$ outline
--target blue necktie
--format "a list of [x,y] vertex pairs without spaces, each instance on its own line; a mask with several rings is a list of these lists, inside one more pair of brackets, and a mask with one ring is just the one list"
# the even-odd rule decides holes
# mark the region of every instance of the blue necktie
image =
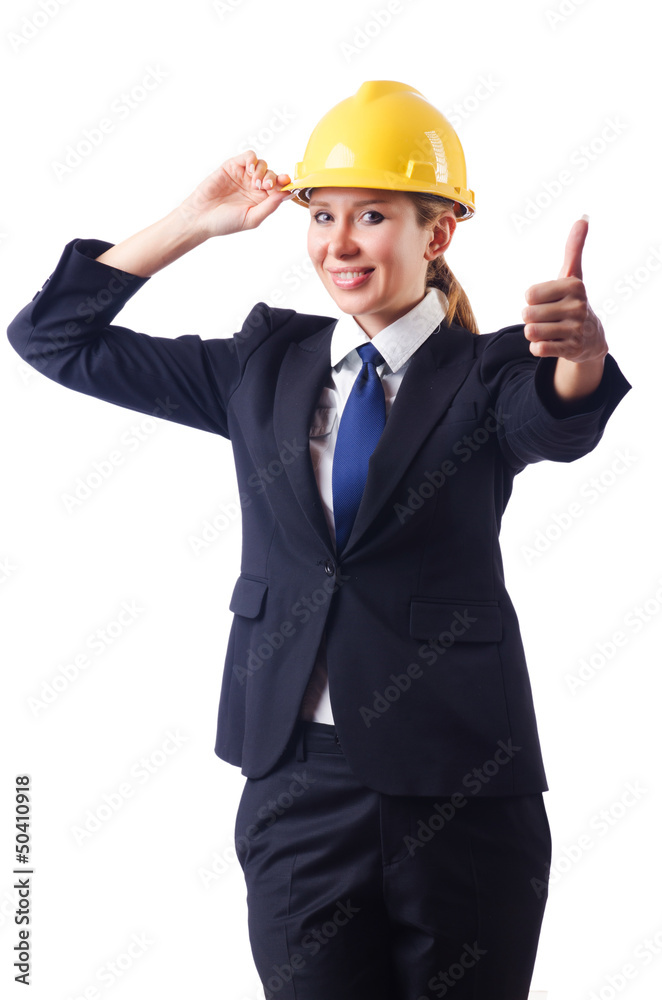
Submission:
[[339,426],[332,467],[332,491],[337,553],[341,551],[349,537],[366,483],[369,459],[377,444],[385,425],[385,397],[383,387],[375,367],[385,361],[371,342],[357,348],[363,363],[344,408]]

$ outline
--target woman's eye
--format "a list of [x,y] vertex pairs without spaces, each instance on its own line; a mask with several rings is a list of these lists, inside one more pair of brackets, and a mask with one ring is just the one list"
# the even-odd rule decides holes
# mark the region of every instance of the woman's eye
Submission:
[[[370,224],[375,224],[381,222],[384,218],[380,213],[375,210],[369,210],[364,212],[362,218]],[[326,211],[318,211],[313,217],[316,222],[326,222],[333,218],[330,213]]]

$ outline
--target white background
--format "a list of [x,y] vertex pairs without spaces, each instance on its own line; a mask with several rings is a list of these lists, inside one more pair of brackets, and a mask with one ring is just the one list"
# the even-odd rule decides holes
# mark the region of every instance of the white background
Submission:
[[[450,116],[461,138],[477,203],[476,218],[459,227],[447,258],[474,305],[482,333],[519,321],[527,286],[558,276],[568,231],[576,217],[591,215],[583,271],[592,305],[603,312],[611,352],[634,388],[617,408],[596,450],[572,464],[542,463],[520,475],[501,531],[507,582],[521,621],[550,787],[545,797],[554,839],[554,869],[533,986],[560,1000],[650,999],[662,983],[659,693],[662,562],[659,526],[659,296],[662,238],[659,188],[659,44],[646,3],[517,0],[509,3],[408,0],[391,4],[391,22],[379,27],[372,12],[387,9],[383,1],[284,5],[264,0],[187,0],[43,1],[5,4],[2,14],[3,170],[0,250],[3,328],[43,285],[70,239],[95,237],[117,243],[169,212],[218,164],[261,135],[259,151],[277,171],[292,172],[319,117],[369,79],[396,79],[413,85]],[[17,772],[33,776],[33,998],[190,996],[250,1000],[261,995],[248,944],[243,877],[231,850],[234,815],[244,778],[213,754],[218,695],[231,615],[227,606],[240,566],[240,523],[230,442],[163,420],[145,424],[138,448],[127,445],[142,415],[69,391],[27,368],[5,340],[0,369],[3,468],[0,606],[2,625],[0,912],[0,976],[15,996],[25,995],[13,980],[13,783]],[[339,315],[314,276],[295,282],[293,266],[305,266],[307,211],[289,201],[255,231],[205,244],[151,278],[115,322],[155,335],[231,336],[259,299],[330,316]],[[62,499],[117,447],[126,457],[110,478],[70,512]],[[106,116],[114,128],[79,164],[57,177],[56,164]],[[114,622],[124,601],[142,610],[102,654],[91,653],[87,637]],[[39,712],[30,707],[76,655],[87,650],[91,664]],[[74,831],[128,780],[133,794],[81,844]],[[163,79],[127,112],[125,98],[151,70]],[[196,555],[190,543],[215,518],[218,536]],[[136,777],[141,757],[164,763],[145,782]],[[127,967],[126,952],[134,934],[151,942]],[[158,754],[171,730],[186,738],[176,753]],[[593,676],[572,688],[582,660],[593,658]],[[121,977],[98,977],[112,960],[125,967]],[[279,112],[290,121],[275,133],[268,126]],[[621,648],[604,646],[619,629],[626,636]],[[562,516],[574,502],[580,516]],[[570,183],[553,185],[565,169]]]

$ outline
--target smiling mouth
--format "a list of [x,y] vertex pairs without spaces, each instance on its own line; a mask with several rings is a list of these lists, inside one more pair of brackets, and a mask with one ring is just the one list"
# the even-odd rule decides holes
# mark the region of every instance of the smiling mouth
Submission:
[[349,269],[342,271],[335,272],[331,271],[329,272],[334,283],[338,287],[347,289],[357,287],[365,282],[373,272],[373,268],[369,269]]

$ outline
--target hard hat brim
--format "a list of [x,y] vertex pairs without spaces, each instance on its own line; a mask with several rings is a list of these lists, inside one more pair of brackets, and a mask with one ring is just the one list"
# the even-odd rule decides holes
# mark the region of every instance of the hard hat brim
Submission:
[[326,187],[351,188],[362,188],[422,193],[447,198],[457,205],[458,222],[472,217],[475,211],[475,195],[471,190],[437,182],[429,183],[419,180],[408,180],[395,173],[391,179],[382,172],[378,174],[368,171],[361,171],[354,167],[329,169],[297,178],[280,190],[293,192],[293,196],[290,200],[308,208],[308,189]]

